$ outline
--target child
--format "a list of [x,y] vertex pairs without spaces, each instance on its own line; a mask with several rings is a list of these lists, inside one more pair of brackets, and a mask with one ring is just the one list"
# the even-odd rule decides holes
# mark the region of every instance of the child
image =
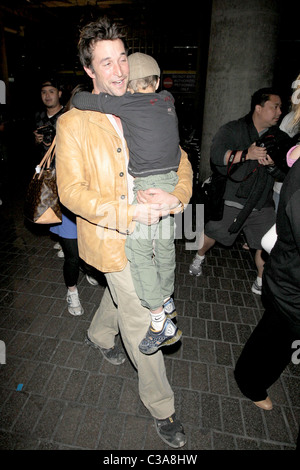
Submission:
[[[124,96],[112,96],[105,93],[96,94],[86,93],[78,93],[74,99],[74,106],[80,109],[98,111],[119,116],[122,122],[124,134],[130,151],[128,171],[134,178],[134,191],[157,187],[171,193],[178,182],[177,171],[181,154],[179,146],[179,136],[173,96],[167,91],[156,92],[159,85],[160,70],[156,61],[146,54],[134,53],[128,57],[130,73],[128,91]],[[177,316],[172,295],[174,288],[175,254],[174,237],[174,218],[170,216],[149,227],[142,224],[136,224],[135,231],[127,237],[125,248],[127,257],[131,264],[131,270],[134,284],[142,305],[150,310],[151,324],[144,339],[140,342],[139,349],[145,354],[152,354],[162,346],[173,344],[181,338],[182,333],[170,319]],[[153,239],[155,254],[153,258]]]

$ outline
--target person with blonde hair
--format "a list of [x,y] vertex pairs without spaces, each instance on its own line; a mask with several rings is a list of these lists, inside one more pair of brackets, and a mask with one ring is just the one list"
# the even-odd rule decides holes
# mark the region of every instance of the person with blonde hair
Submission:
[[[300,108],[298,105],[300,101],[300,73],[292,84],[292,89],[296,89],[295,90],[292,95],[291,100],[291,107],[290,111],[283,119],[279,127],[283,131],[285,132],[292,138],[297,135],[300,131]],[[274,191],[273,197],[275,204],[276,211],[278,207],[280,191],[282,186],[282,182],[275,181],[273,189]]]
[[299,74],[296,79],[293,83],[292,88],[296,90],[295,91],[292,96],[292,112],[294,113],[293,120],[293,124],[297,129],[299,133],[300,129],[300,105],[299,107],[300,101],[300,74]]
[[[290,169],[283,183],[279,203],[276,224],[278,238],[269,256],[264,268],[262,290],[262,299],[265,309],[263,316],[248,340],[237,362],[234,373],[236,381],[242,393],[259,407],[265,410],[271,410],[273,406],[272,401],[268,394],[268,390],[276,381],[289,363],[294,361],[294,353],[300,343],[300,214],[299,210],[300,202],[300,143],[289,150],[286,157]],[[296,112],[300,110],[299,103]]]

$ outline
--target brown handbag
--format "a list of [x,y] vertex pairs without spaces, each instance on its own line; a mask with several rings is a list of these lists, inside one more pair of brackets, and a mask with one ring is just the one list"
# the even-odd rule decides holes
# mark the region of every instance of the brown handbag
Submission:
[[56,174],[55,165],[51,165],[55,155],[55,147],[56,143],[55,138],[38,166],[36,167],[36,171],[28,187],[25,199],[24,210],[24,217],[35,224],[53,224],[62,222],[62,217],[57,188],[56,179]]

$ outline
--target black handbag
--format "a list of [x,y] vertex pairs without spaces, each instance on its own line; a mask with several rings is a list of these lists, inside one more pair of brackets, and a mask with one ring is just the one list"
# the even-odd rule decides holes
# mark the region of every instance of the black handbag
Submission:
[[214,171],[207,180],[204,181],[201,187],[201,199],[204,204],[204,220],[206,224],[209,220],[216,221],[221,220],[223,216],[224,206],[224,200],[223,198],[225,190],[227,179],[227,175],[223,175],[216,171]]

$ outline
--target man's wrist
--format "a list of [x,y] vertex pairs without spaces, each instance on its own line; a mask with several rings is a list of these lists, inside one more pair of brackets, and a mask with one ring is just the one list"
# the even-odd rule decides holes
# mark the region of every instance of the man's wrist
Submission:
[[240,162],[243,163],[246,161],[248,152],[248,149],[246,149],[242,151],[241,155]]

